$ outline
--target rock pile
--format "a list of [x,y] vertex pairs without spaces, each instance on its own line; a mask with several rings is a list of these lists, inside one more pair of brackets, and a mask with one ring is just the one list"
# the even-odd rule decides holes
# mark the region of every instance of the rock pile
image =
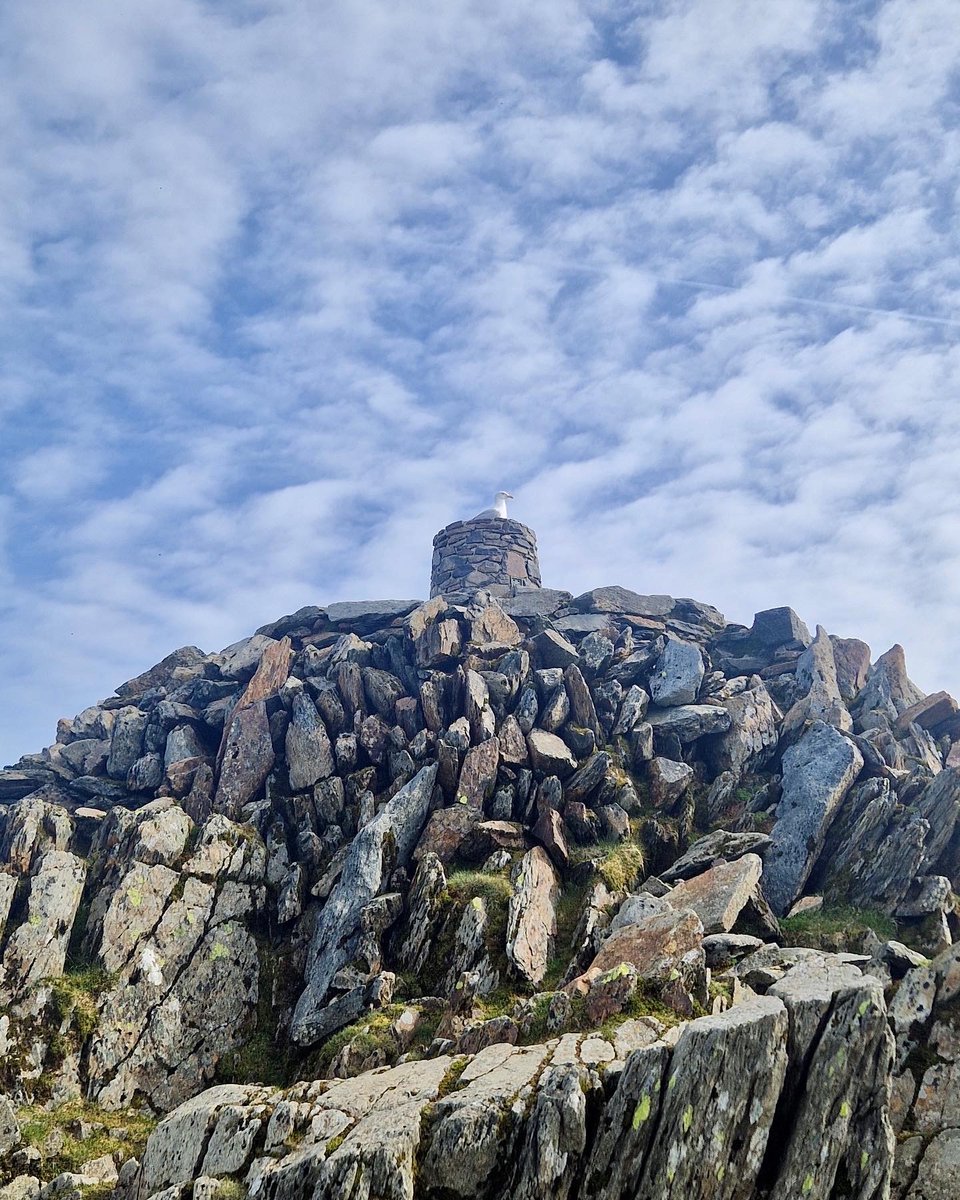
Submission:
[[[864,643],[809,630],[789,608],[760,612],[746,629],[701,602],[603,587],[578,596],[536,586],[501,595],[469,589],[469,570],[454,595],[304,608],[216,655],[185,647],[58,728],[55,744],[0,773],[0,1177],[3,1200],[113,1186],[124,1200],[206,1198],[239,1181],[251,1196],[530,1197],[955,1197],[960,1169],[960,965],[955,891],[960,881],[960,714],[946,694],[924,697],[908,678],[899,646],[872,662]],[[127,1134],[161,1119],[145,1146]]]

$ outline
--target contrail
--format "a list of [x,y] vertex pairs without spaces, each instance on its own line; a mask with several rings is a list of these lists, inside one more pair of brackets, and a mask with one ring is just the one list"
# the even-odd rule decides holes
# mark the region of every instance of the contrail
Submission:
[[[927,314],[912,313],[901,309],[893,310],[856,304],[848,302],[827,300],[803,297],[787,294],[774,300],[774,304],[789,303],[833,309],[853,311],[871,315],[883,315],[921,323],[927,323],[956,328],[960,328],[960,319],[943,318]],[[660,283],[725,292],[736,292],[742,290],[737,286],[679,278],[652,276]]]

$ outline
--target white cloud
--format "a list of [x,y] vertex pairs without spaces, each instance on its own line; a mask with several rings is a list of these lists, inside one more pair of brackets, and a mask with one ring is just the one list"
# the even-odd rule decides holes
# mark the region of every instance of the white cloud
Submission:
[[214,650],[299,605],[376,594],[425,594],[434,530],[485,505],[500,485],[517,494],[514,512],[538,531],[546,582],[579,590],[607,582],[697,596],[748,622],[754,610],[783,602],[840,633],[867,637],[878,651],[899,639],[922,686],[960,689],[960,639],[952,619],[960,594],[956,499],[960,250],[953,220],[960,156],[953,95],[957,32],[952,5],[938,0],[885,0],[872,11],[810,0],[658,0],[638,7],[599,0],[397,4],[365,0],[322,7],[296,0],[213,6],[190,0],[32,4],[15,0],[0,17],[4,144],[0,197],[0,438],[0,566],[4,712],[0,759],[49,742],[57,715],[79,709],[183,642]]

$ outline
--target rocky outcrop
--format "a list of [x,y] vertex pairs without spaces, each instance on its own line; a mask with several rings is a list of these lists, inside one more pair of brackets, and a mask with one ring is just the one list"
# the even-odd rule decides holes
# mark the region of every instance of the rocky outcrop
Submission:
[[[751,628],[729,625],[708,604],[605,586],[579,596],[535,587],[500,597],[468,588],[461,595],[304,608],[217,654],[180,650],[58,728],[56,743],[0,776],[0,1089],[10,1096],[12,1123],[0,1113],[0,1187],[31,1197],[118,1179],[118,1200],[199,1200],[242,1186],[255,1196],[592,1197],[934,1197],[946,1192],[956,1160],[956,889],[960,884],[959,726],[951,697],[919,695],[896,647],[871,667],[864,644],[809,631],[788,608],[758,613]],[[164,1118],[144,1152],[64,1150],[81,1127]]]

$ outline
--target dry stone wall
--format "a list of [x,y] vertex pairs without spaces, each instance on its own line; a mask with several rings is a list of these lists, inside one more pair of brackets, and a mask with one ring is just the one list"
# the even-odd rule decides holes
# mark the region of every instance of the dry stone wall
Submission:
[[472,593],[481,587],[496,595],[508,596],[522,589],[541,586],[536,537],[533,531],[519,522],[508,518],[490,518],[454,522],[435,535],[431,580],[431,596]]

